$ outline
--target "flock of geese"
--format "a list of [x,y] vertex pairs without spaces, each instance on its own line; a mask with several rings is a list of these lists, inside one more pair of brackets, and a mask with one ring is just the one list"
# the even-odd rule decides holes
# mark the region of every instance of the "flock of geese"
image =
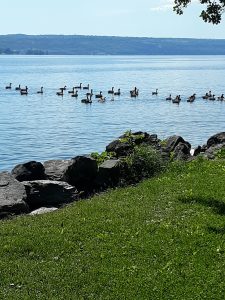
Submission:
[[[82,86],[82,83],[78,84],[80,85],[75,86],[70,90],[67,91],[67,88],[66,84],[64,87],[59,88],[57,92],[56,93],[57,96],[59,96],[63,97],[66,92],[66,90],[71,97],[75,97],[76,98],[79,96],[78,91],[81,90],[87,91],[86,96],[83,100],[82,98],[80,102],[88,104],[92,103],[92,97],[95,96],[96,99],[98,99],[98,102],[105,102],[106,98],[102,93],[102,91],[101,91],[97,94],[95,94],[94,96],[93,89],[90,89],[90,84],[85,85],[87,86]],[[224,101],[225,99],[224,94],[220,95],[222,96],[216,97],[211,91],[204,93],[206,94],[202,96],[202,99],[215,101],[213,100],[219,100]],[[113,86],[108,92],[112,97],[111,101],[112,100],[114,100],[114,96],[121,96],[121,91],[119,87],[117,91],[114,90]],[[181,95],[177,95],[174,99],[171,94],[165,99],[173,102],[171,103],[174,103],[179,104],[181,100]],[[20,84],[19,86],[15,87],[15,90],[19,92],[22,95],[28,95],[28,87],[22,88]],[[134,98],[138,97],[139,93],[139,89],[135,86],[134,89],[130,90],[130,97]],[[188,96],[187,102],[194,102],[196,98],[196,94],[194,92],[194,94],[189,97]],[[44,94],[43,86],[35,93],[40,94]],[[12,89],[12,83],[9,83],[9,85],[5,86],[5,89],[10,90]],[[151,93],[156,96],[158,95],[158,89],[157,89]]]

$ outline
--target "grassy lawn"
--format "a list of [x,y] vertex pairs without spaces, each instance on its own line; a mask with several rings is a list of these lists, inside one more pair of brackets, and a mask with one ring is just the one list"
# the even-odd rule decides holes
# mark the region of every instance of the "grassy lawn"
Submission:
[[90,199],[78,202],[54,213],[38,216],[20,217],[0,223],[0,299],[96,299],[180,299],[184,300],[193,299],[224,299],[225,289],[225,162],[221,160],[195,162],[171,168],[168,172],[132,187],[113,190]]

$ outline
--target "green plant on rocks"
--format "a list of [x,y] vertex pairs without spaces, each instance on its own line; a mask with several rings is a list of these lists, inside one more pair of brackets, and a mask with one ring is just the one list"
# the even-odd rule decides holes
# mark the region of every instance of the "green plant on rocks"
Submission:
[[105,161],[114,157],[115,157],[115,153],[113,152],[109,152],[105,151],[99,154],[98,152],[95,152],[91,153],[91,157],[95,159],[96,160],[98,165],[102,164]]
[[148,145],[140,145],[134,147],[134,151],[128,156],[124,158],[124,162],[126,166],[125,171],[125,176],[127,181],[131,180],[132,182],[136,182],[144,178],[152,177],[153,176],[161,171],[165,168],[166,164],[163,160],[159,152],[152,147]]

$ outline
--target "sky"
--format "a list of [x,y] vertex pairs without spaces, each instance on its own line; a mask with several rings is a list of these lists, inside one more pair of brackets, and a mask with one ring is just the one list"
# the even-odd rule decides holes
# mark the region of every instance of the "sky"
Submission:
[[221,38],[225,39],[225,16],[220,25],[215,25],[204,23],[199,17],[201,11],[204,6],[199,4],[197,0],[193,0],[191,5],[185,10],[183,15],[179,16],[174,13],[172,8],[173,4],[173,0],[67,0],[0,0],[1,17],[0,20],[0,34],[32,34],[36,35],[43,34],[68,34],[90,35],[121,36],[146,37],[170,37],[201,38]]

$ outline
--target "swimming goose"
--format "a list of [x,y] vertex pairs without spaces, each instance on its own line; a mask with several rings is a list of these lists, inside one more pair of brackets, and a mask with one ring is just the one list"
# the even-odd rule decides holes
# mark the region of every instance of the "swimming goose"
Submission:
[[89,83],[88,85],[83,87],[83,89],[88,90],[89,90]]
[[91,98],[93,97],[91,96],[92,95],[88,96],[84,99],[81,100],[81,102],[87,104],[91,104],[92,102]]
[[178,104],[180,103],[181,99],[180,95],[177,95],[175,99],[172,99],[172,102]]
[[120,88],[119,88],[117,92],[114,92],[114,95],[119,96],[121,95]]
[[108,94],[114,94],[114,88],[113,86],[111,90],[108,90]]
[[130,96],[133,97],[137,97],[139,93],[139,88],[138,90],[136,86],[133,91],[132,89],[130,92]]
[[41,87],[41,88],[38,92],[37,90],[37,94],[43,94],[43,87]]
[[60,92],[56,92],[56,95],[59,96],[63,96],[64,94],[64,88],[60,88]]
[[71,97],[76,97],[77,99],[78,95],[78,90],[76,90],[76,92],[75,90],[73,94],[71,94]]
[[190,103],[194,102],[195,98],[196,98],[196,94],[194,94],[190,96],[187,100],[187,102],[191,102]]
[[102,96],[102,91],[100,91],[100,93],[95,95],[95,98],[101,98]]
[[11,89],[11,87],[12,83],[8,83],[10,84],[4,88],[6,89]]
[[214,94],[210,96],[209,99],[210,100],[214,101],[215,99],[215,95]]
[[20,90],[21,89],[21,85],[19,83],[19,86],[14,89],[16,90]]
[[221,95],[221,96],[216,99],[223,101],[224,99],[224,94]]
[[91,96],[89,95],[93,96],[93,89],[91,89],[91,91],[87,93],[86,92],[86,96]]
[[75,90],[75,87],[73,87],[72,90],[68,91],[69,94],[74,94]]
[[172,100],[172,97],[170,93],[169,97],[166,98],[166,100]]
[[81,82],[79,86],[75,86],[75,89],[81,89],[82,88],[82,84]]
[[20,94],[23,95],[28,95],[28,88],[26,85],[25,89],[20,89]]
[[158,90],[157,88],[155,92],[152,92],[152,95],[158,95]]

